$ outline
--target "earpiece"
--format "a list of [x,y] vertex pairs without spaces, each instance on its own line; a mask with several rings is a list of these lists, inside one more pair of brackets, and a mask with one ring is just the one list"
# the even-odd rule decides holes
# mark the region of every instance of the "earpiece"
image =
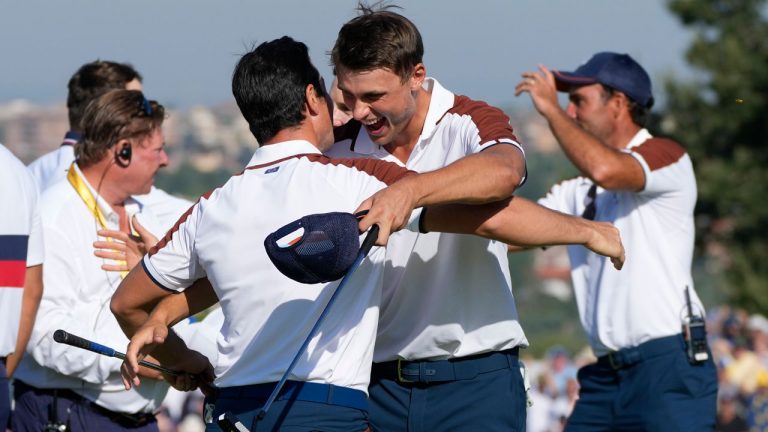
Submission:
[[115,160],[116,164],[123,168],[129,167],[132,155],[132,149],[130,143],[125,143],[116,155]]

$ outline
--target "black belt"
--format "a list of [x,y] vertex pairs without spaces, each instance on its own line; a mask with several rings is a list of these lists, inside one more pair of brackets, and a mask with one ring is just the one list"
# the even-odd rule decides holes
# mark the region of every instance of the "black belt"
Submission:
[[626,348],[615,351],[599,357],[597,361],[599,365],[607,366],[615,370],[626,368],[634,365],[648,359],[677,351],[685,352],[686,346],[682,335],[674,335],[651,340],[643,343],[635,347]]
[[39,388],[31,386],[21,381],[16,380],[14,385],[22,392],[28,389],[38,395],[47,395],[53,397],[62,398],[87,407],[93,412],[103,416],[123,427],[132,428],[140,427],[156,421],[154,414],[148,413],[135,413],[135,414],[116,412],[100,406],[78,394],[70,389],[55,389]]
[[397,381],[401,383],[430,383],[472,379],[479,374],[504,369],[519,369],[518,346],[504,351],[492,352],[470,356],[443,360],[425,361],[414,361],[398,360],[379,363],[374,363],[372,367],[372,377],[376,379],[388,379]]

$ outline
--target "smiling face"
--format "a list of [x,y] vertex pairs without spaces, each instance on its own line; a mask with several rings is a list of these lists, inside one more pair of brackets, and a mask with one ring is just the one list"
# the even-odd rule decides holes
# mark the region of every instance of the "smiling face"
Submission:
[[362,123],[373,142],[384,146],[395,144],[410,124],[417,110],[416,95],[421,88],[425,75],[423,65],[419,64],[405,81],[391,70],[384,68],[362,71],[353,71],[343,67],[337,68],[338,86],[341,90],[345,104],[352,112],[353,117]]

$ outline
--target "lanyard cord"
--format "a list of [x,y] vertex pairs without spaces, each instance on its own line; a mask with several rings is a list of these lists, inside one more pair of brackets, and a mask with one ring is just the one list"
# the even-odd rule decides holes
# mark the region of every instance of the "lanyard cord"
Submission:
[[[99,207],[96,199],[93,195],[83,179],[80,177],[75,168],[75,163],[73,162],[68,171],[67,178],[70,183],[91,212],[102,229],[107,229],[106,218]],[[121,279],[125,278],[128,272],[126,271],[121,271],[120,274]],[[112,241],[112,238],[107,238],[107,241]],[[121,263],[125,263],[125,261],[117,261]]]

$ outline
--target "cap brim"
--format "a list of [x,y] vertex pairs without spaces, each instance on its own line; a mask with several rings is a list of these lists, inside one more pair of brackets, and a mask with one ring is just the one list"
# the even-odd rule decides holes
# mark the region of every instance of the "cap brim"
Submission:
[[596,79],[591,77],[579,76],[571,72],[566,72],[555,70],[553,70],[557,90],[561,92],[568,92],[574,86],[588,85],[597,83]]

